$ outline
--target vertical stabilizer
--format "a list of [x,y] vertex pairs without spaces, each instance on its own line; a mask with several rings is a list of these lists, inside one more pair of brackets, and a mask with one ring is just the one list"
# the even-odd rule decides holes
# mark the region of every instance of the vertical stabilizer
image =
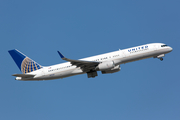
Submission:
[[20,70],[23,74],[27,73],[32,72],[34,71],[42,68],[42,66],[37,63],[36,62],[29,58],[25,55],[19,51],[15,49],[14,50],[10,50],[8,51],[11,56],[19,68]]

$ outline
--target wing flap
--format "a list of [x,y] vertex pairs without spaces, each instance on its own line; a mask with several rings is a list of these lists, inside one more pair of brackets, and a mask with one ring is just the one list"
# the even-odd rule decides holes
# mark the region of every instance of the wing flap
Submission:
[[58,51],[59,54],[62,59],[68,61],[69,63],[70,61],[72,65],[77,65],[75,66],[80,67],[83,69],[81,70],[87,71],[93,69],[97,68],[95,67],[101,62],[91,61],[77,60],[67,59],[69,58],[64,57],[64,55],[63,55]]

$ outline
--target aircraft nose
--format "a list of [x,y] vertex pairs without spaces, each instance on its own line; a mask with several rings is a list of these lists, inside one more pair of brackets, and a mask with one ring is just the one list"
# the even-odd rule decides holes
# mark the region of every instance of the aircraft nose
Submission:
[[172,47],[169,48],[170,52],[174,49]]

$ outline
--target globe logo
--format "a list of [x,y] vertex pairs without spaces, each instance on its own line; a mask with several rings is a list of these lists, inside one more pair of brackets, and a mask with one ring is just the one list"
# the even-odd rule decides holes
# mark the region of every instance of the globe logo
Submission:
[[39,64],[27,57],[23,60],[23,61],[21,65],[21,69],[22,73],[26,74],[25,73],[33,72],[34,71],[42,68]]

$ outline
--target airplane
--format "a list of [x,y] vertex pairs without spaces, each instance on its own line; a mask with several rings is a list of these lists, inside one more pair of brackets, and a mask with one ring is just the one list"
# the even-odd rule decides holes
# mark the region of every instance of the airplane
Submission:
[[147,44],[134,47],[116,51],[108,53],[98,55],[90,57],[77,60],[70,59],[65,57],[62,53],[58,51],[59,56],[60,55],[61,59],[67,61],[67,62],[55,65],[49,66],[42,66],[25,55],[16,49],[10,50],[8,51],[11,56],[19,68],[22,73],[23,74],[13,74],[12,76],[16,76],[15,80],[26,81],[34,81],[47,80],[60,79],[76,75],[85,74],[87,74],[88,79],[89,78],[93,78],[97,76],[98,76],[97,71],[101,71],[102,74],[106,74],[113,73],[120,71],[120,65],[126,63],[144,59],[149,58],[157,58],[163,61],[163,57],[168,53],[172,51],[173,49],[169,46],[165,44],[161,43],[150,43],[152,44]]

